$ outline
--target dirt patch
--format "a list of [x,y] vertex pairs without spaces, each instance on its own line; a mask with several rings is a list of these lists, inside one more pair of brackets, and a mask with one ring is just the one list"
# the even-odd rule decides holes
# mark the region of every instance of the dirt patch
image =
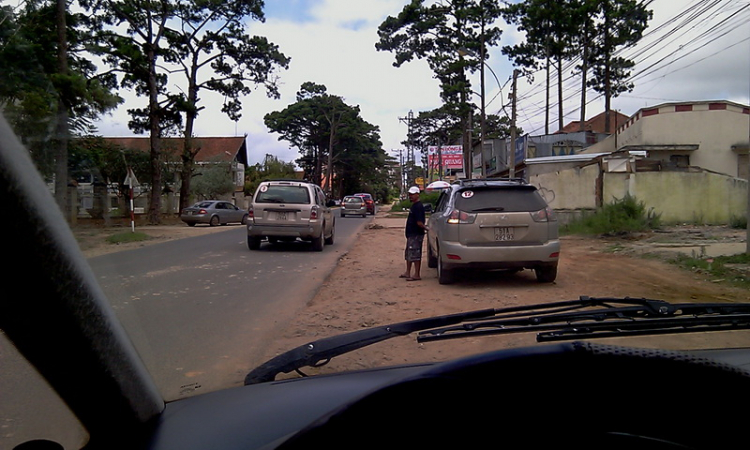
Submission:
[[[723,242],[738,244],[744,251],[744,230],[704,228],[700,233],[688,228],[679,228],[663,233],[624,237],[592,238],[573,236],[563,237],[561,261],[557,281],[550,284],[538,284],[533,271],[527,270],[519,273],[485,272],[464,273],[454,285],[438,284],[436,269],[428,269],[424,258],[421,281],[408,282],[398,276],[404,272],[403,249],[405,241],[403,229],[379,226],[376,218],[375,224],[364,230],[351,251],[343,257],[335,270],[311,302],[283,327],[283,332],[265,354],[269,359],[282,352],[320,338],[390,323],[485,308],[496,308],[577,299],[581,296],[602,297],[643,297],[677,302],[704,301],[750,301],[750,291],[713,282],[703,274],[684,270],[658,259],[639,257],[656,242],[716,241],[707,237],[723,236]],[[511,335],[507,336],[418,344],[413,336],[389,340],[337,358],[329,366],[305,371],[310,374],[423,361],[429,362],[502,348],[536,344],[533,336]],[[681,336],[672,346],[678,347],[686,341]],[[713,346],[709,341],[690,345]],[[718,333],[721,347],[727,344]]]

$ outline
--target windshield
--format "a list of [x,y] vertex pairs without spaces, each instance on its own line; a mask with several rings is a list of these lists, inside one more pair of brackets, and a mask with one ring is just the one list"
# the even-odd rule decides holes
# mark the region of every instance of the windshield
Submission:
[[[566,9],[572,2],[467,2],[421,2],[395,1],[223,2],[142,2],[68,2],[63,16],[50,1],[2,3],[0,101],[5,119],[33,162],[36,173],[59,209],[60,219],[49,226],[68,228],[114,314],[166,403],[242,385],[249,372],[287,351],[327,337],[433,316],[574,300],[582,296],[655,299],[678,302],[750,302],[747,237],[750,109],[750,46],[746,25],[750,11],[743,2],[592,1],[582,15]],[[11,448],[31,438],[52,439],[73,450],[84,447],[88,432],[4,333],[0,342],[0,448]],[[315,375],[404,364],[433,363],[482,352],[537,344],[535,332],[419,342],[414,332],[346,353],[300,372]],[[605,342],[668,349],[744,347],[750,343],[747,331],[604,338]],[[461,179],[523,180],[527,188],[449,187]],[[8,297],[34,300],[35,270],[28,270],[22,294],[6,283]],[[550,30],[544,9],[555,8],[550,18],[586,17]],[[8,234],[12,254],[25,250]],[[626,3],[633,14],[613,12]],[[301,377],[294,370],[278,378]],[[363,208],[342,214],[353,203]],[[132,7],[144,14],[123,14]]]

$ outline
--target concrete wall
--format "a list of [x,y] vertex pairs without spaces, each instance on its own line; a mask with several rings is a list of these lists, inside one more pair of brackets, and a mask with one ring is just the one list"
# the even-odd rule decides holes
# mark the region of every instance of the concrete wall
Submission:
[[[747,144],[750,115],[744,106],[727,102],[694,102],[685,104],[667,104],[641,110],[623,126],[616,133],[616,147],[672,145],[676,146],[697,145],[697,149],[693,151],[649,151],[649,158],[669,161],[670,155],[690,155],[690,165],[738,177],[738,155],[731,147]],[[592,152],[598,149],[590,148]]]
[[[582,168],[542,174],[530,178],[530,183],[538,187],[549,204],[562,216],[566,216],[569,212],[579,210],[594,210],[600,202],[610,203],[629,194],[644,203],[646,207],[661,215],[662,221],[666,223],[689,223],[728,224],[733,217],[745,217],[747,208],[748,182],[734,177],[707,172],[651,172],[629,173],[603,173],[601,177],[601,187],[598,188],[599,165],[590,165]],[[601,200],[598,200],[598,189],[601,193]]]

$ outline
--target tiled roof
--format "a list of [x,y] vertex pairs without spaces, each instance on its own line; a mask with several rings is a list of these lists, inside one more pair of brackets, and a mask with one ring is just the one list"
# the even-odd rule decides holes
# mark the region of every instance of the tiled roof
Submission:
[[[216,161],[217,160],[229,162],[235,160],[247,165],[246,144],[246,136],[240,136],[238,137],[197,137],[193,139],[193,145],[199,149],[195,159],[196,162]],[[125,148],[134,150],[149,151],[150,147],[149,137],[103,137],[106,142]],[[173,138],[162,138],[162,149],[166,152],[174,152],[177,156],[182,150],[184,138]]]
[[[603,112],[589,119],[585,123],[584,130],[599,133],[604,133],[605,123],[605,112]],[[610,133],[614,131],[619,126],[627,121],[629,117],[619,112],[620,111],[610,110],[611,129]],[[572,133],[580,131],[580,121],[573,121],[569,123],[556,133]]]

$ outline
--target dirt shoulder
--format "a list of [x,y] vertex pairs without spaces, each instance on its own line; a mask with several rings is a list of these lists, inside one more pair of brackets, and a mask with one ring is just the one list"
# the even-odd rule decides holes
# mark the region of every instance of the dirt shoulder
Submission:
[[[744,249],[744,231],[720,228],[697,231],[689,227],[663,233],[625,238],[593,238],[570,236],[562,237],[562,251],[558,277],[555,283],[541,285],[530,270],[511,275],[494,272],[467,273],[453,285],[439,285],[436,270],[427,268],[423,259],[422,281],[408,282],[398,276],[404,271],[403,248],[405,241],[403,230],[404,219],[386,220],[382,211],[370,226],[363,230],[356,244],[345,256],[311,302],[294,315],[295,319],[283,325],[283,332],[266,354],[269,359],[284,351],[317,339],[379,325],[465,311],[577,299],[581,296],[604,297],[642,297],[675,301],[750,301],[750,292],[707,279],[706,275],[681,269],[656,258],[637,256],[648,248],[682,244],[688,249],[695,245],[722,242]],[[413,336],[386,341],[338,358],[328,366],[306,371],[312,373],[425,361],[439,361],[463,355],[508,347],[535,344],[533,336],[509,336],[418,344]],[[692,347],[726,345],[701,336],[702,342],[690,343]],[[673,346],[678,349],[688,338],[675,338]],[[750,340],[747,334],[739,338],[747,344]],[[714,339],[726,339],[717,332]]]

